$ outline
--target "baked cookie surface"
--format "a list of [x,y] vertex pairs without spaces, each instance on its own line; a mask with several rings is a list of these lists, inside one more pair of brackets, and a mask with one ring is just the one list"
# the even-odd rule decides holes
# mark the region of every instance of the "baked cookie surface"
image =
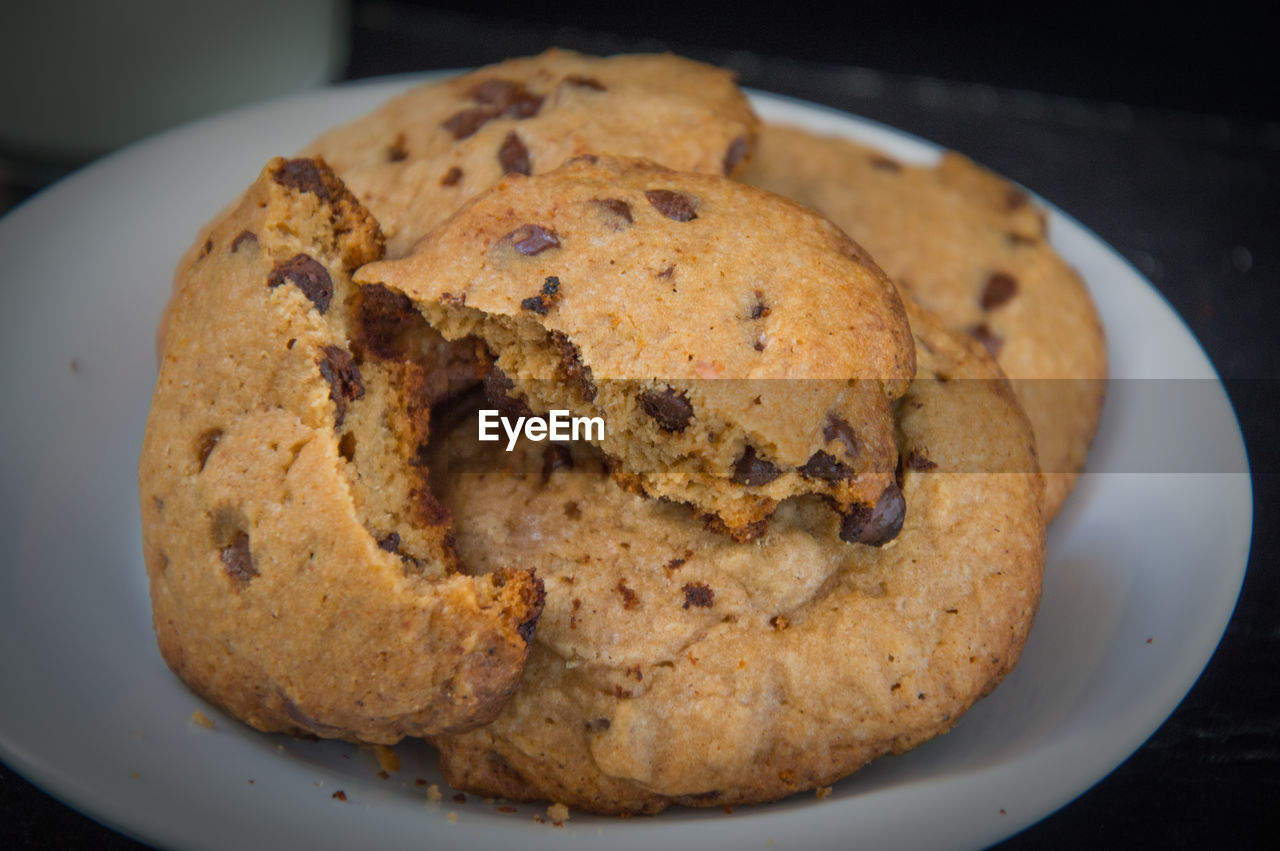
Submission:
[[1070,493],[1097,428],[1103,402],[1107,371],[1106,344],[1097,311],[1078,276],[1047,243],[1044,216],[1023,191],[958,154],[945,153],[936,168],[902,164],[878,150],[842,139],[822,137],[797,128],[769,125],[762,130],[759,148],[742,179],[791,198],[827,216],[867,250],[904,292],[939,314],[951,329],[968,333],[988,347],[1010,379],[1034,426],[1046,482],[1046,514],[1052,519]]
[[863,514],[887,499],[901,515],[892,406],[914,373],[914,351],[903,307],[893,286],[859,248],[827,221],[796,204],[723,177],[671,171],[642,160],[586,156],[539,177],[508,176],[420,242],[410,257],[368,265],[355,280],[406,294],[446,339],[481,338],[494,359],[491,387],[541,416],[556,408],[604,421],[597,443],[614,463],[619,480],[652,496],[688,503],[741,540],[754,537],[781,500],[805,494],[823,495],[846,519],[840,534],[851,542],[882,543],[893,535],[872,530]]
[[365,116],[327,133],[308,146],[307,152],[323,156],[379,220],[387,234],[390,258],[408,253],[415,241],[473,196],[497,182],[506,173],[536,174],[555,168],[570,158],[589,153],[645,157],[679,170],[724,174],[738,172],[754,145],[758,121],[729,71],[670,55],[628,55],[600,58],[554,49],[538,56],[513,59],[453,78],[416,87]]
[[[638,498],[615,487],[586,452],[575,446],[576,464],[543,475],[499,472],[471,473],[436,480],[436,490],[457,516],[462,557],[483,570],[517,555],[546,581],[547,601],[523,682],[495,721],[465,734],[433,737],[447,780],[458,789],[517,800],[548,799],[598,813],[656,812],[672,804],[714,806],[764,801],[831,783],[879,756],[906,750],[949,729],[974,701],[991,691],[1017,661],[1038,604],[1044,555],[1042,491],[1029,424],[997,368],[977,346],[943,330],[925,314],[912,312],[921,375],[897,404],[905,463],[901,483],[908,508],[900,536],[882,548],[844,546],[834,533],[839,520],[811,497],[780,506],[764,537],[746,545],[709,532],[681,507]],[[451,430],[437,457],[460,458],[492,450],[464,428]]]
[[382,255],[382,238],[376,222],[320,160],[277,160],[269,164],[235,209],[218,220],[182,269],[163,335],[160,371],[143,442],[139,473],[144,549],[158,642],[166,662],[192,689],[258,729],[377,742],[471,727],[493,717],[521,674],[533,625],[541,609],[541,583],[526,571],[505,568],[478,578],[460,573],[448,512],[431,494],[413,452],[427,437],[432,383],[411,358],[379,358],[367,351],[351,270]]

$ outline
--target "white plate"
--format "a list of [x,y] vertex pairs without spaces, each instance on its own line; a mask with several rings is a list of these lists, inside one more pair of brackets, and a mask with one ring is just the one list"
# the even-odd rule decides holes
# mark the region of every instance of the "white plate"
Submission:
[[[1088,281],[1109,332],[1112,377],[1204,378],[1198,425],[1215,439],[1203,442],[1192,429],[1174,430],[1170,449],[1198,458],[1207,443],[1220,448],[1210,473],[1097,473],[1086,476],[1052,531],[1042,609],[1019,668],[949,734],[901,757],[885,759],[839,784],[826,801],[810,795],[732,813],[674,810],[659,817],[621,820],[576,815],[562,828],[532,823],[533,805],[506,814],[480,800],[429,804],[414,778],[439,781],[430,750],[417,743],[399,747],[403,770],[383,781],[371,754],[341,743],[312,743],[254,733],[194,698],[164,666],[154,645],[140,545],[135,466],[154,377],[153,330],[177,260],[200,225],[242,190],[271,155],[293,151],[324,128],[356,116],[407,84],[400,79],[322,91],[207,119],[128,148],[50,188],[0,222],[5,308],[0,318],[3,373],[3,571],[0,576],[0,758],[41,786],[97,819],[151,843],[192,848],[256,847],[270,842],[312,848],[449,846],[471,848],[811,847],[832,844],[878,847],[981,846],[1010,835],[1062,806],[1114,768],[1149,736],[1191,686],[1216,646],[1239,592],[1250,542],[1251,492],[1239,426],[1210,364],[1187,328],[1145,280],[1107,245],[1057,210],[1051,213],[1052,240]],[[875,143],[904,159],[929,161],[937,148],[883,126],[802,103],[756,94],[761,115]],[[1093,470],[1124,470],[1123,458],[1169,426],[1148,408],[1113,393],[1090,464]],[[218,723],[213,731],[190,723],[197,707]]]

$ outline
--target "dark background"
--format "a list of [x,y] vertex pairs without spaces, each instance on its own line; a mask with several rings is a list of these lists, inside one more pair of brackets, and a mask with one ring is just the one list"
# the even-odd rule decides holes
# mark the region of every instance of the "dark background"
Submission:
[[[1075,802],[1001,846],[1011,848],[1259,846],[1280,824],[1280,584],[1276,572],[1280,543],[1273,517],[1280,508],[1280,457],[1276,450],[1277,323],[1280,317],[1280,78],[1274,28],[1263,25],[1262,7],[1227,3],[1108,9],[1063,4],[977,11],[932,4],[851,4],[838,8],[790,0],[767,6],[668,7],[625,3],[435,4],[358,0],[351,9],[346,79],[433,68],[479,65],[555,45],[598,53],[670,50],[737,69],[744,85],[801,97],[880,120],[959,150],[1048,197],[1119,250],[1153,282],[1188,323],[1227,382],[1250,452],[1255,500],[1253,549],[1240,603],[1212,662],[1180,707],[1137,753]],[[131,847],[135,844],[74,813],[0,766],[0,847]],[[0,212],[58,173],[65,164],[0,161]]]

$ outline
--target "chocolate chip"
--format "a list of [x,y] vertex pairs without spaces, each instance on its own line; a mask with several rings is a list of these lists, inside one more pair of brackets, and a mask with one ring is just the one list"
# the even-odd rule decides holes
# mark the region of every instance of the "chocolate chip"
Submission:
[[325,345],[322,350],[324,355],[317,362],[320,372],[330,385],[330,398],[334,401],[336,409],[336,426],[342,426],[348,401],[362,398],[365,393],[359,370],[350,353],[341,347],[333,345]]
[[410,298],[402,293],[377,284],[360,286],[357,312],[358,338],[364,347],[378,357],[386,359],[407,357],[412,347],[408,337],[425,324]]
[[823,431],[824,440],[828,442],[838,439],[845,447],[851,457],[857,457],[861,449],[861,442],[855,430],[844,420],[829,413]]
[[880,546],[896,538],[902,527],[905,516],[905,502],[901,489],[893,482],[882,492],[875,506],[856,505],[843,517],[839,537],[849,543],[859,543]]
[[907,455],[905,459],[905,466],[911,469],[924,472],[936,469],[938,465],[932,461],[922,452],[918,450],[911,450]]
[[694,415],[692,406],[683,391],[678,393],[670,387],[664,390],[648,390],[639,395],[638,400],[643,411],[655,420],[663,431],[670,433],[681,433],[686,429]]
[[522,308],[536,313],[545,316],[560,299],[559,289],[560,285],[559,277],[549,275],[544,282],[541,293],[535,296],[524,299],[521,303]]
[[781,470],[771,462],[758,456],[753,446],[748,446],[735,464],[732,479],[735,484],[750,486],[758,486],[766,484],[781,476]]
[[392,531],[377,541],[377,546],[384,551],[391,553],[398,553],[401,541],[400,535],[396,532]]
[[870,163],[873,168],[884,171],[897,173],[902,171],[902,165],[896,161],[887,157],[880,155],[873,155],[870,159]]
[[625,578],[621,578],[618,582],[614,589],[621,595],[623,608],[629,610],[639,606],[639,601],[638,596],[634,590],[627,586]]
[[687,222],[697,218],[693,199],[688,195],[670,190],[647,190],[645,194],[649,203],[663,215],[675,221],[682,222]]
[[1024,191],[1015,187],[1011,187],[1006,190],[1005,197],[1005,205],[1008,211],[1012,211],[1016,210],[1028,204],[1030,200],[1028,194]]
[[527,256],[533,256],[551,248],[558,248],[560,244],[556,232],[535,224],[526,224],[507,234],[503,239],[509,240],[520,254]]
[[501,415],[510,418],[528,417],[532,415],[532,411],[523,400],[517,398],[510,393],[514,388],[513,381],[495,364],[489,366],[483,380],[483,386],[487,400],[498,409]]
[[840,462],[833,456],[825,451],[819,450],[798,470],[805,478],[812,478],[827,481],[839,481],[851,478],[855,475],[851,468]]
[[633,218],[630,204],[624,200],[613,198],[605,199],[594,199],[594,203],[617,216],[625,220],[628,224],[633,223]]
[[723,159],[723,171],[726,176],[731,174],[742,161],[745,157],[748,151],[748,143],[744,136],[738,136],[730,144],[727,149]]
[[519,119],[531,118],[538,113],[544,100],[543,96],[533,94],[526,89],[523,84],[494,78],[479,83],[472,90],[473,99],[494,109],[496,114]]
[[994,358],[998,358],[1003,346],[1003,339],[992,331],[986,323],[980,323],[967,329],[969,334],[986,348],[990,355]]
[[987,280],[980,301],[981,307],[985,310],[991,310],[1006,303],[1017,293],[1018,287],[1016,279],[1006,272],[998,271],[991,274]]
[[406,140],[405,133],[399,133],[388,147],[387,153],[389,162],[399,162],[407,159],[409,155],[406,145]]
[[765,302],[763,298],[763,292],[760,290],[754,290],[756,301],[751,310],[750,317],[753,320],[761,319],[770,315],[771,310]]
[[541,475],[543,484],[548,483],[554,471],[562,467],[572,469],[574,465],[573,457],[568,447],[553,443],[547,445],[543,452],[543,461]]
[[531,164],[528,150],[522,142],[515,131],[510,131],[504,139],[498,151],[497,157],[504,173],[518,173],[526,176],[531,174]]
[[490,108],[473,108],[458,112],[442,122],[442,126],[447,130],[458,140],[464,139],[474,134],[484,125],[498,116],[498,111]]
[[249,536],[244,532],[237,532],[231,543],[221,549],[220,556],[225,572],[235,580],[247,582],[260,574],[254,563],[250,549]]
[[577,384],[582,397],[588,401],[594,400],[596,393],[596,388],[594,384],[590,368],[583,363],[578,349],[562,332],[552,331],[551,336],[552,340],[559,350],[561,356],[560,361],[561,372],[566,380]]
[[202,247],[197,259],[201,259],[211,253],[214,246],[212,238],[206,240],[205,244]]
[[308,255],[300,253],[289,260],[276,264],[268,278],[268,286],[274,288],[288,281],[296,286],[314,304],[321,314],[327,311],[333,295],[333,285],[331,277],[325,267]]
[[463,176],[463,170],[456,166],[452,166],[441,179],[440,184],[443,186],[453,186],[459,183]]
[[318,165],[312,158],[296,158],[288,160],[276,168],[272,175],[273,179],[280,185],[303,192],[315,194],[323,201],[330,200],[330,192],[324,181]]
[[1006,234],[1006,238],[1010,245],[1022,246],[1027,245],[1035,245],[1039,240],[1035,237],[1022,234],[1018,232],[1011,231]]
[[580,87],[603,92],[607,88],[596,78],[583,75],[572,74],[564,77],[564,82]]
[[208,457],[216,446],[223,433],[221,429],[215,428],[207,431],[202,434],[197,444],[197,457],[199,464],[198,470],[202,472],[205,467]]
[[247,242],[257,243],[257,239],[256,234],[246,229],[241,231],[233,240],[230,246],[230,253],[236,253],[241,245]]
[[703,582],[684,583],[682,590],[685,596],[685,601],[682,608],[687,609],[691,606],[702,608],[708,608],[712,606],[714,601],[714,591]]

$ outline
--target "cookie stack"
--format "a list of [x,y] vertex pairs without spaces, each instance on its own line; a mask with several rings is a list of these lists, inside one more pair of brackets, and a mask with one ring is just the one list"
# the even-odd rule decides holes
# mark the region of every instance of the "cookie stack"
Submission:
[[[670,56],[592,58],[557,50],[418,88],[316,141],[301,157],[270,162],[237,205],[210,225],[183,260],[159,339],[161,366],[139,466],[144,546],[160,651],[190,688],[258,729],[380,743],[424,736],[438,748],[445,777],[458,789],[517,800],[551,800],[606,814],[757,802],[827,785],[884,753],[901,752],[945,731],[1016,664],[1039,601],[1047,517],[1036,441],[1054,447],[1051,511],[1064,499],[1096,425],[1100,395],[1018,392],[1005,379],[1096,379],[1104,369],[1102,335],[1082,286],[1048,246],[1031,202],[965,161],[916,170],[859,147],[760,124],[727,72]],[[479,409],[523,422],[561,411],[604,427],[571,441],[480,440]]]

